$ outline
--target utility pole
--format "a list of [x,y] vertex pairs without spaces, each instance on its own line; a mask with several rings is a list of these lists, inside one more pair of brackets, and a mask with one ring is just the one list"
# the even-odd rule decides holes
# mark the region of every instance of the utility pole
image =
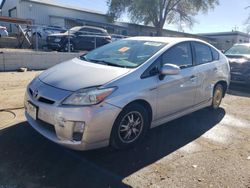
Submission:
[[232,29],[232,31],[237,31],[238,30],[238,26],[236,24]]

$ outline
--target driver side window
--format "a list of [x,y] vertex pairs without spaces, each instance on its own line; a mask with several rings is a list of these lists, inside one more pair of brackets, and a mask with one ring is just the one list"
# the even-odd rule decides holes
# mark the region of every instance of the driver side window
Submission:
[[183,42],[183,43],[178,44],[174,46],[165,52],[162,57],[162,65],[165,64],[173,64],[179,66],[180,68],[184,68],[192,66],[192,53],[190,45],[191,44],[187,42]]

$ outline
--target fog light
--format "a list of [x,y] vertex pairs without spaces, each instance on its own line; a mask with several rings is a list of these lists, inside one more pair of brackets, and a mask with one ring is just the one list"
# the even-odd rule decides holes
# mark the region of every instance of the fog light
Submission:
[[74,122],[73,135],[73,140],[76,141],[81,141],[82,139],[85,127],[85,123],[83,122]]
[[76,132],[83,133],[85,128],[85,122],[74,122],[74,131],[72,132]]

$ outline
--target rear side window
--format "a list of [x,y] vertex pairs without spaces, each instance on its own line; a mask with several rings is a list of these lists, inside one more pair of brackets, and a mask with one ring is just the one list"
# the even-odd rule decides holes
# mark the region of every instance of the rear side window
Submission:
[[83,28],[79,31],[85,32],[91,34],[107,34],[101,30],[89,28]]
[[180,67],[181,68],[189,67],[192,66],[192,54],[190,46],[190,43],[186,42],[175,45],[171,48],[165,53],[163,54],[162,59],[162,64],[174,64]]
[[215,49],[211,48],[213,59],[214,60],[219,60],[219,54]]
[[212,52],[211,51],[210,47],[204,44],[196,42],[194,42],[194,48],[196,57],[195,61],[196,59],[196,64],[204,64],[210,62],[214,61],[213,60]]

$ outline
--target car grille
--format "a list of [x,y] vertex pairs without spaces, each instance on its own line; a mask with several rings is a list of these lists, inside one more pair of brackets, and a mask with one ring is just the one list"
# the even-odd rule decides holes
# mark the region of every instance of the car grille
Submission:
[[54,134],[56,134],[55,127],[52,125],[39,119],[37,120],[36,120],[39,124],[39,125],[45,129],[46,130]]
[[55,102],[46,98],[42,97],[39,97],[38,101],[43,103],[50,104],[54,104]]
[[[48,104],[54,104],[55,102],[55,101],[48,99],[44,97],[40,96],[37,100],[40,102]],[[29,88],[30,95],[33,97],[33,91]]]
[[54,41],[56,37],[48,36],[47,38],[47,42],[52,42],[50,43],[54,42]]

